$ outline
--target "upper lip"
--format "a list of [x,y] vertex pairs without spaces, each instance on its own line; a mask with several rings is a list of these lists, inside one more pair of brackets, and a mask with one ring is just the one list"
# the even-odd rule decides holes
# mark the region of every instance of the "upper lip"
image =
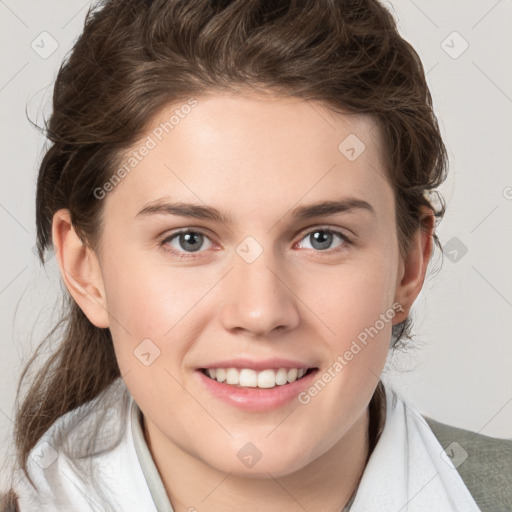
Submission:
[[257,371],[261,371],[266,369],[283,368],[289,369],[294,368],[300,369],[303,368],[314,368],[313,365],[303,362],[280,358],[274,358],[256,361],[257,360],[246,358],[238,358],[236,359],[224,360],[209,364],[200,367],[200,369],[229,368],[246,369],[251,369]]

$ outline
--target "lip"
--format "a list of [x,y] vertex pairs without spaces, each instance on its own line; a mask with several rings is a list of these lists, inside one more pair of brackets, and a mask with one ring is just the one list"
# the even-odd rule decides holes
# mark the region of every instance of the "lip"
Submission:
[[288,359],[278,358],[272,358],[264,360],[256,361],[254,359],[246,358],[238,358],[236,359],[224,360],[203,366],[197,368],[199,369],[234,368],[241,370],[245,368],[257,371],[262,371],[268,369],[273,369],[277,370],[280,368],[284,368],[288,369],[295,368],[300,369],[302,368],[307,369],[316,367],[316,365]]
[[[243,410],[257,412],[268,411],[277,409],[289,403],[303,391],[308,388],[316,377],[319,369],[315,368],[299,380],[283,385],[279,385],[269,389],[265,389],[249,387],[238,387],[224,383],[220,383],[215,380],[208,377],[199,369],[194,372],[198,378],[211,395],[227,404]],[[235,367],[237,366],[210,366],[210,368],[218,368]],[[300,368],[306,366],[289,366],[292,368]],[[268,369],[274,367],[271,365],[262,369]],[[249,366],[243,366],[239,368],[252,368]],[[282,368],[287,366],[279,366]]]

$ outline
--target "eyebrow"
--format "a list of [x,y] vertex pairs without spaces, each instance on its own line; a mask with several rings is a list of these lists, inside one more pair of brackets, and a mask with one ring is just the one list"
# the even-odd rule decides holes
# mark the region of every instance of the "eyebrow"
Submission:
[[[156,214],[163,214],[217,221],[227,224],[231,224],[232,220],[231,216],[224,212],[213,207],[181,202],[170,203],[165,200],[161,199],[146,204],[143,209],[137,213],[136,218],[145,217]],[[357,210],[367,211],[376,217],[376,212],[372,205],[366,201],[358,198],[343,198],[338,200],[323,201],[304,206],[297,207],[291,211],[291,217],[297,220],[302,220],[320,216],[326,216],[341,213],[353,212]]]

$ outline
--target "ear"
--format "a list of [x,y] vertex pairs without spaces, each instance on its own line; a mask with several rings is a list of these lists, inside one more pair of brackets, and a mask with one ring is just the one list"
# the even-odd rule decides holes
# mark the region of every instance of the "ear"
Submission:
[[69,209],[61,209],[54,214],[52,225],[52,237],[56,258],[60,268],[62,278],[70,294],[90,321],[97,327],[106,329],[109,325],[106,297],[100,265],[95,252],[90,248],[84,245],[78,236],[71,222]]
[[433,211],[431,209],[423,208],[420,226],[416,231],[411,239],[407,254],[405,258],[400,260],[395,297],[395,301],[402,305],[403,310],[397,313],[393,320],[393,324],[398,324],[406,319],[415,300],[421,291],[432,252],[433,248],[433,238],[435,222]]

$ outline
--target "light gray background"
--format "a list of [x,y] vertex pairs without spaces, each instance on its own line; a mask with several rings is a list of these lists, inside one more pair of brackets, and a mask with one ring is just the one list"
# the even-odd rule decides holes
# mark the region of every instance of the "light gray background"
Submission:
[[[450,157],[450,176],[441,190],[448,203],[448,210],[438,232],[447,249],[441,271],[428,279],[414,307],[416,348],[392,359],[386,379],[413,407],[440,421],[496,437],[512,437],[512,268],[512,140],[511,136],[512,114],[512,0],[396,0],[386,3],[395,12],[402,35],[414,46],[423,61],[437,114]],[[20,371],[28,357],[57,319],[61,283],[55,259],[45,269],[41,268],[33,251],[35,240],[35,182],[45,140],[27,122],[25,111],[41,125],[44,113],[48,113],[53,81],[60,63],[82,29],[89,1],[65,0],[0,0],[0,37],[2,52],[0,83],[1,132],[0,143],[0,217],[2,248],[0,283],[1,336],[0,375],[0,468],[9,454],[15,392]],[[43,53],[51,51],[53,38],[59,46],[49,57]],[[434,261],[439,266],[438,249]]]

